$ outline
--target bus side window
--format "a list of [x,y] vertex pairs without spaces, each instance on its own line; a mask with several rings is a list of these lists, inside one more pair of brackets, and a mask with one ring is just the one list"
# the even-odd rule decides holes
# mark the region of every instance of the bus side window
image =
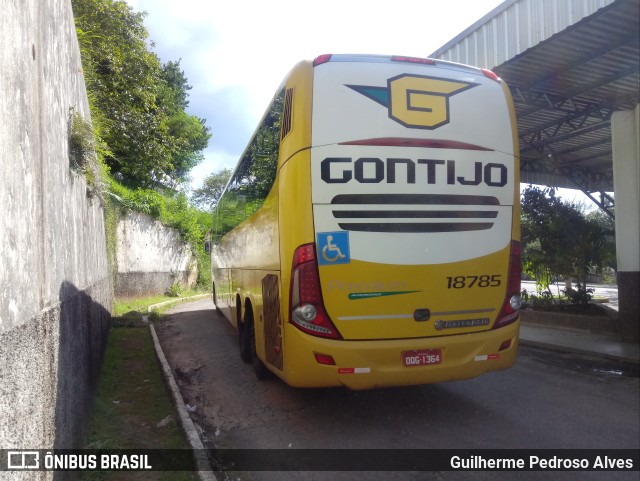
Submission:
[[233,202],[232,196],[227,193],[219,200],[214,212],[213,239],[216,242],[220,240],[224,235],[235,227],[235,202]]
[[243,222],[259,209],[263,204],[274,184],[277,170],[284,96],[284,88],[275,98],[235,171],[224,196],[224,202],[218,212],[222,219],[221,224],[221,236]]

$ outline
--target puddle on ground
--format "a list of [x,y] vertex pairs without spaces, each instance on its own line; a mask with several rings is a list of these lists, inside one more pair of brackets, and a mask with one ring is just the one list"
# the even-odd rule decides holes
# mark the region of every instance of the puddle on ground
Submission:
[[616,369],[608,369],[596,368],[592,368],[591,371],[593,372],[607,374],[618,375],[620,376],[625,374],[624,371]]

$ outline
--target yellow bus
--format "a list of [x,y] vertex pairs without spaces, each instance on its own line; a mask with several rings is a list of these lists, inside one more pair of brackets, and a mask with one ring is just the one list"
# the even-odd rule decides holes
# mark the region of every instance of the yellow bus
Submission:
[[353,389],[431,383],[470,378],[514,365],[518,343],[520,295],[519,156],[514,112],[508,87],[491,71],[439,60],[362,55],[325,55],[297,64],[282,83],[214,209],[212,253],[213,301],[238,332],[240,356],[263,378],[269,371],[295,387],[346,386]]

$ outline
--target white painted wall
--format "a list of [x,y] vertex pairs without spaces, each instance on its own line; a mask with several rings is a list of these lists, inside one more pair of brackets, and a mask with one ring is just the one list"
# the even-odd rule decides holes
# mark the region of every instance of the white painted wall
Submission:
[[191,247],[182,240],[176,230],[166,227],[156,220],[147,215],[136,212],[129,212],[118,224],[117,262],[118,266],[118,279],[116,283],[116,291],[118,295],[127,296],[165,292],[171,285],[175,281],[193,286],[197,277],[197,260],[191,251]]

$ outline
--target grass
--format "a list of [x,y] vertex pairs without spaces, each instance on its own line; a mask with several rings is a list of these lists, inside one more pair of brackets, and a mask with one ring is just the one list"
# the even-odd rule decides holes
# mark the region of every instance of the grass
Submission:
[[[89,430],[86,449],[190,449],[178,422],[177,415],[164,382],[161,368],[156,356],[149,327],[137,324],[126,327],[113,327],[110,332]],[[81,480],[173,480],[184,481],[197,479],[196,473],[174,472],[106,472],[84,472]],[[155,296],[150,298],[121,300],[116,302],[116,313],[141,316],[149,305],[171,299],[166,296]]]
[[[147,308],[151,305],[167,301],[176,300],[176,296],[162,295],[139,298],[127,298],[115,299],[113,317],[121,317],[130,312],[145,314],[147,313]],[[197,290],[185,289],[180,291],[180,297],[187,297],[195,295],[208,293],[208,292]]]

